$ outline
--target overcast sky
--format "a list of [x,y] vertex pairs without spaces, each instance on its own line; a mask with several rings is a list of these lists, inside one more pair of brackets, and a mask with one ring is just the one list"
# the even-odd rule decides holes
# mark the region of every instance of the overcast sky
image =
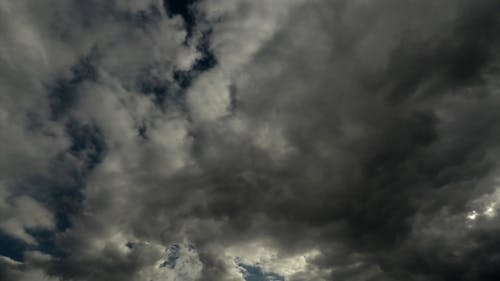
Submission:
[[19,0],[0,0],[0,280],[11,281],[500,281],[500,0]]

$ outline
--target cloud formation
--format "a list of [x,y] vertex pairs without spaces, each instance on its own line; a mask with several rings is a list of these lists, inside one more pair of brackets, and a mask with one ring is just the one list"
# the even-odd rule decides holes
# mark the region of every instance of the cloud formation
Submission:
[[499,280],[500,178],[498,157],[500,150],[498,66],[499,2],[492,0],[458,1],[402,0],[292,0],[260,1],[242,0],[40,1],[0,1],[0,121],[0,280],[137,281],[270,281],[343,280],[347,281],[408,280],[454,281]]

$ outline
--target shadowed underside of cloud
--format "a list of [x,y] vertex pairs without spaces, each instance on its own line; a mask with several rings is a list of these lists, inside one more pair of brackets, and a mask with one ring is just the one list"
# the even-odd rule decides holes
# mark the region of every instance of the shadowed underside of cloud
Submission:
[[499,51],[499,1],[357,0],[282,0],[104,1],[50,0],[34,2],[21,0],[0,3],[0,280],[127,281],[272,281],[401,281],[473,281],[500,280],[500,162],[500,116]]

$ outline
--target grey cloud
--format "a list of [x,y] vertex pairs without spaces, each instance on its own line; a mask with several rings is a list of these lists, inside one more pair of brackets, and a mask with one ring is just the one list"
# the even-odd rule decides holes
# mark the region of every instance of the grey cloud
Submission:
[[[2,95],[0,140],[7,156],[0,163],[0,175],[8,188],[0,189],[1,232],[36,245],[24,247],[24,260],[1,259],[0,276],[8,280],[29,280],[34,276],[64,280],[274,280],[494,280],[498,279],[498,176],[498,56],[498,2],[489,0],[469,1],[278,1],[273,2],[207,0],[186,2],[164,1],[63,2],[2,4],[2,32],[8,40],[1,48]],[[45,240],[33,228],[50,233]],[[177,245],[178,255],[172,258],[171,245]]]

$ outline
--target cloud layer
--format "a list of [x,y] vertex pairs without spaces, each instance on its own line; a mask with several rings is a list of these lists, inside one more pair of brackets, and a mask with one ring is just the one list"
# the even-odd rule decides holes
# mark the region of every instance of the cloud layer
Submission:
[[143,281],[251,281],[274,280],[292,281],[463,280],[496,280],[500,278],[499,218],[500,198],[499,59],[500,4],[493,0],[458,1],[402,0],[287,0],[259,1],[245,0],[37,1],[0,1],[0,128],[0,280]]

